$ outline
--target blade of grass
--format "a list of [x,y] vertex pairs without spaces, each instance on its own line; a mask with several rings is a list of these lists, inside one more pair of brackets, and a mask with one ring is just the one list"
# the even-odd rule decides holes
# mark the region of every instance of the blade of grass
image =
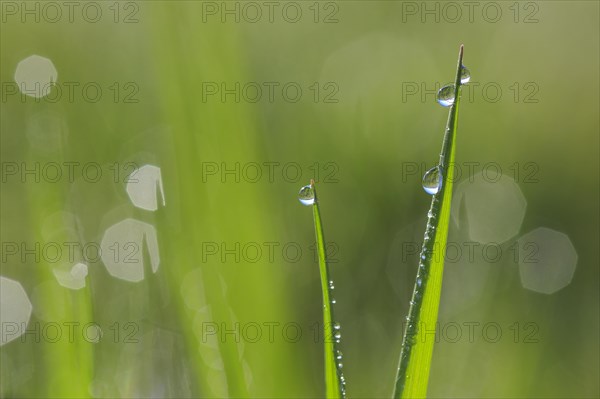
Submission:
[[457,128],[460,94],[463,47],[461,44],[455,81],[454,102],[450,109],[442,146],[439,166],[442,177],[442,185],[432,199],[426,231],[420,258],[418,271],[405,328],[394,394],[394,398],[421,398],[426,396],[435,335],[443,275],[444,257],[448,232],[453,180],[453,168],[448,166],[454,164],[455,152],[455,139]]
[[324,353],[326,394],[326,398],[345,398],[345,382],[339,365],[341,356],[337,346],[339,342],[339,325],[335,323],[334,317],[332,292],[333,286],[330,276],[326,253],[325,241],[316,190],[313,179],[310,185],[314,196],[313,211],[318,259],[323,300]]

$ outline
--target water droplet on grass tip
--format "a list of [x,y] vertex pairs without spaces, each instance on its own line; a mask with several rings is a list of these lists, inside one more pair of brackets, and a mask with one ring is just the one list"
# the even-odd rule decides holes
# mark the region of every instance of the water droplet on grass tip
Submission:
[[310,185],[306,185],[300,189],[298,196],[299,201],[304,205],[307,206],[313,205],[315,202],[315,195],[314,188]]
[[424,175],[422,180],[422,184],[424,189],[428,194],[433,195],[438,193],[442,185],[442,175],[440,171],[440,166],[438,165],[428,170]]
[[443,87],[438,91],[437,96],[437,100],[439,104],[445,107],[451,106],[454,102],[455,98],[455,86],[454,84],[450,84]]
[[460,78],[461,84],[465,84],[469,82],[471,77],[470,72],[463,64],[461,67]]

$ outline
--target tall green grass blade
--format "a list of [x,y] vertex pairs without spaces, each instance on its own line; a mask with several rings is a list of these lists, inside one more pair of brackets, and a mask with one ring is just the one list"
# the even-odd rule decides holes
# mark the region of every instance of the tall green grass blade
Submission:
[[442,283],[444,260],[443,252],[446,246],[448,232],[453,180],[453,166],[455,155],[455,139],[457,128],[461,81],[461,72],[463,53],[463,46],[460,47],[454,90],[454,102],[450,109],[442,146],[439,165],[442,176],[442,184],[439,190],[432,198],[425,235],[420,258],[418,271],[405,328],[394,394],[394,398],[421,398],[426,396],[431,362],[435,338],[434,333],[437,322]]
[[313,179],[309,187],[313,190],[314,201],[312,206],[313,211],[318,259],[323,300],[324,353],[326,394],[326,398],[345,398],[345,381],[340,367],[341,359],[341,353],[338,349],[338,345],[340,340],[339,324],[335,323],[333,307],[334,301],[332,296],[333,284],[330,278],[329,267],[327,261],[325,241],[316,190]]

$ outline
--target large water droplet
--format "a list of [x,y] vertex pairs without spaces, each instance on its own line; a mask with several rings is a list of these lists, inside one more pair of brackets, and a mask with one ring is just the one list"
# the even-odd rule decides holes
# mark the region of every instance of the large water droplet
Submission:
[[307,206],[313,205],[315,201],[315,195],[313,187],[310,185],[306,185],[300,189],[298,196],[299,201],[304,205]]
[[471,78],[470,71],[463,65],[462,65],[460,74],[460,78],[461,84],[465,84],[469,82]]
[[442,185],[442,176],[439,165],[428,170],[424,175],[422,180],[422,184],[424,189],[428,194],[432,195],[437,194],[440,189]]
[[437,100],[439,104],[445,107],[451,106],[454,102],[455,98],[454,92],[455,94],[455,86],[454,84],[450,84],[443,87],[438,91],[437,96]]

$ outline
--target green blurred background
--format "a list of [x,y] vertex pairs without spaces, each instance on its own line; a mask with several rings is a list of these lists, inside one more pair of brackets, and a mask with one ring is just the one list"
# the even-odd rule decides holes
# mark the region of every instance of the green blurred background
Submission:
[[[599,4],[593,1],[459,2],[348,1],[344,2],[235,2],[165,1],[76,3],[71,14],[63,3],[3,2],[0,46],[2,187],[1,192],[2,289],[19,282],[33,307],[26,334],[1,345],[1,397],[321,397],[324,391],[323,374],[320,295],[311,210],[298,203],[297,191],[315,177],[335,282],[336,316],[342,327],[343,368],[349,397],[389,397],[393,389],[404,318],[407,314],[430,197],[421,189],[420,176],[437,161],[448,111],[435,102],[435,90],[453,78],[459,45],[465,44],[464,62],[472,74],[471,84],[463,89],[456,156],[462,175],[458,181],[449,240],[463,252],[447,263],[429,391],[430,397],[599,397],[599,155]],[[138,253],[145,271],[142,281],[134,282],[112,276],[99,257],[51,260],[47,254],[22,256],[24,248],[67,242],[100,244],[108,228],[130,217],[155,230],[161,262],[155,274],[150,268],[151,242]],[[33,54],[50,59],[57,72],[57,86],[46,98],[36,99],[16,91],[15,73],[20,62]],[[166,205],[154,211],[137,208],[125,189],[132,164],[160,167]],[[79,261],[88,266],[84,289],[70,289],[58,283],[54,270],[68,270]],[[65,162],[100,165],[102,176],[93,183],[80,167],[68,179]],[[27,305],[15,305],[2,294],[3,330]],[[101,339],[82,336],[82,326],[92,322],[103,330]],[[62,176],[54,181],[43,170],[52,162],[63,165]],[[82,87],[91,83],[103,91],[97,102]],[[151,199],[158,191],[151,183],[140,196]],[[65,323],[80,323],[71,340]],[[22,173],[24,168],[38,168],[39,177]],[[52,324],[63,334],[59,340],[47,326]],[[483,247],[502,252],[502,256],[483,253]],[[64,83],[74,88],[71,99]],[[254,102],[257,87],[263,96]]]

